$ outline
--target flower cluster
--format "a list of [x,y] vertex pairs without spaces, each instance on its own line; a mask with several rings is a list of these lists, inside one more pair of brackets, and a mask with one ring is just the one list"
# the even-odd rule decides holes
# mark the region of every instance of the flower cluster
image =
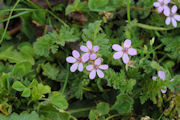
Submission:
[[108,65],[102,65],[101,62],[102,62],[100,57],[99,59],[96,52],[99,50],[99,46],[93,46],[91,42],[89,41],[87,41],[86,46],[80,46],[80,50],[84,53],[81,55],[80,54],[77,50],[73,50],[72,54],[73,56],[73,57],[71,56],[67,57],[66,60],[67,62],[72,63],[74,64],[70,67],[70,71],[73,72],[74,72],[78,69],[81,73],[84,69],[83,64],[88,63],[90,63],[90,65],[87,65],[86,68],[87,71],[90,71],[89,77],[90,79],[94,79],[96,76],[96,72],[99,78],[103,78],[104,77],[104,73],[101,71],[104,70],[108,69]]
[[[158,77],[163,80],[164,82],[166,78],[165,76],[165,72],[163,71],[158,71]],[[161,90],[162,93],[166,93],[167,89],[166,85],[165,87],[164,85],[163,88]],[[155,82],[157,79],[157,77],[155,76],[153,76],[152,78]]]
[[122,57],[123,62],[126,64],[130,64],[130,65],[135,63],[131,61],[129,56],[132,56],[137,55],[137,50],[131,47],[131,40],[127,39],[127,41],[126,39],[122,46],[118,45],[119,44],[114,44],[112,47],[112,49],[116,51],[116,52],[113,56],[114,59],[120,59]]
[[166,25],[169,25],[172,21],[172,25],[175,27],[177,27],[177,22],[175,21],[180,21],[180,15],[176,14],[176,13],[178,9],[176,5],[172,6],[172,8],[169,8],[168,5],[170,2],[170,0],[158,0],[158,1],[154,3],[154,7],[157,7],[158,8],[158,12],[161,13],[163,12],[165,16],[167,16],[166,20],[165,21]]

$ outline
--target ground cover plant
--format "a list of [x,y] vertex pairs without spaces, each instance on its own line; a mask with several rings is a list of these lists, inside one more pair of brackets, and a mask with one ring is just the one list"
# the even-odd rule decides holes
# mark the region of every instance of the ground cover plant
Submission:
[[180,0],[0,0],[0,120],[179,120],[180,118]]

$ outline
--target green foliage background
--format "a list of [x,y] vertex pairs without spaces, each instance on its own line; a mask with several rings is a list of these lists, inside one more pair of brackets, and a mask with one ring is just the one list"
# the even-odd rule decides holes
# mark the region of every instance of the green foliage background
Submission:
[[[0,55],[0,120],[83,120],[87,119],[94,120],[121,120],[140,119],[147,116],[155,120],[164,120],[179,119],[180,111],[180,33],[180,22],[177,28],[164,25],[165,18],[162,14],[158,14],[152,4],[157,0],[75,0],[71,2],[67,1],[57,3],[56,5],[52,5],[50,0],[44,0],[45,6],[29,0],[0,0],[4,4],[0,6],[0,36],[1,40]],[[89,40],[94,44],[100,47],[98,55],[102,57],[104,63],[109,65],[109,69],[105,72],[105,77],[101,79],[97,78],[93,80],[88,79],[88,71],[71,73],[69,70],[70,65],[66,61],[66,57],[71,55],[73,49],[79,50],[79,46],[85,44]],[[126,39],[132,40],[132,47],[137,49],[138,55],[131,58],[135,63],[135,67],[130,67],[122,63],[122,60],[113,60],[112,44],[121,44]],[[163,83],[159,78],[156,82],[152,80],[152,76],[156,76],[158,70],[165,71],[166,79]],[[14,28],[13,23],[15,23],[20,20],[21,29],[13,35],[10,31]],[[176,4],[180,10],[179,0],[171,0],[171,5]],[[161,89],[167,85],[167,90],[166,94],[162,94]]]

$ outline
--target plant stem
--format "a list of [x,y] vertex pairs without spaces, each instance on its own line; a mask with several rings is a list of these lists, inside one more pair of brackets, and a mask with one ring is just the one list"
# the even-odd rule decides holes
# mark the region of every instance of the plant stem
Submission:
[[120,113],[112,115],[105,119],[107,120],[111,120],[109,119],[122,115]]
[[130,14],[130,0],[126,0],[128,1],[127,6],[127,13],[128,23],[132,22],[131,21]]
[[180,27],[172,28],[166,28],[153,26],[140,23],[136,23],[135,26],[145,29],[151,30],[155,30],[164,31],[171,30],[175,29],[180,28]]
[[17,1],[11,10],[9,15],[8,20],[5,27],[3,34],[1,38],[0,42],[1,44],[3,40],[7,31],[8,26],[10,21],[10,19],[15,8],[18,4],[20,1],[21,0],[17,0]]
[[[66,78],[65,81],[62,91],[63,95],[66,88],[69,76],[69,70],[68,70],[66,74]],[[67,69],[69,69],[69,64],[68,62],[67,65]]]
[[67,111],[72,114],[75,113],[86,111],[90,110],[96,107],[89,107],[85,108],[81,108],[72,110]]
[[48,10],[48,12],[60,22],[64,25],[64,26],[69,27],[66,23],[57,16],[52,12]]

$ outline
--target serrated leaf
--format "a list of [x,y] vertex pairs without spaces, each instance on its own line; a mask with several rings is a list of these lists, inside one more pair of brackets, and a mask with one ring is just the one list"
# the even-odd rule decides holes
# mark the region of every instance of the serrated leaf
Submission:
[[72,4],[68,5],[65,11],[65,14],[68,15],[70,13],[77,11],[87,11],[88,10],[88,6],[87,2],[82,2],[79,0],[75,0]]
[[101,102],[97,104],[97,109],[99,114],[100,113],[102,115],[108,114],[109,110],[109,104],[104,102]]
[[44,75],[53,80],[56,80],[57,76],[59,72],[59,69],[53,65],[49,64],[51,63],[47,63],[44,65],[43,63],[42,67],[43,71],[43,75]]
[[65,42],[74,42],[78,40],[80,40],[80,32],[78,28],[74,27],[69,28],[69,27],[62,26],[60,30],[60,33],[56,42],[58,45],[64,46],[65,44]]
[[12,88],[18,91],[23,91],[26,87],[19,81],[15,81],[12,86]]
[[34,42],[33,46],[36,54],[42,56],[48,57],[51,51],[54,55],[54,52],[55,54],[58,48],[59,47],[55,44],[58,38],[58,33],[57,35],[56,31],[54,31],[52,32],[47,34],[39,38],[38,38],[36,42]]
[[7,116],[0,115],[0,120],[42,120],[38,117],[40,116],[35,112],[31,112],[33,113],[28,114],[30,113],[22,113],[19,115],[16,113],[14,113],[7,117]]

